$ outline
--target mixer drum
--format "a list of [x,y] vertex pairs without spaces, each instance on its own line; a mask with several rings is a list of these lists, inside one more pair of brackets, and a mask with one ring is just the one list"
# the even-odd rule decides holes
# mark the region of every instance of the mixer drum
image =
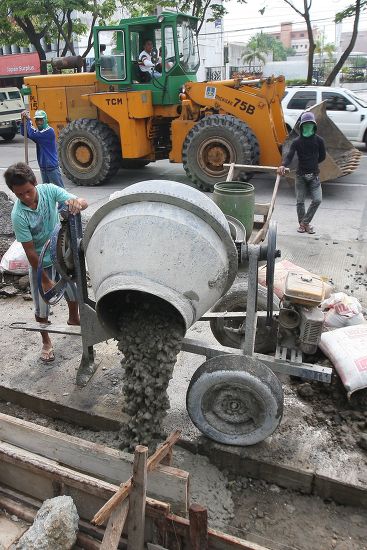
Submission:
[[119,336],[117,319],[128,295],[135,292],[148,294],[147,299],[162,300],[173,307],[181,316],[187,329],[215,304],[230,288],[236,276],[238,265],[237,251],[231,236],[229,225],[224,215],[211,199],[196,189],[173,181],[151,180],[138,183],[111,195],[110,200],[93,215],[88,224],[83,239],[83,244],[89,273],[96,300],[96,310],[100,322],[112,336]]

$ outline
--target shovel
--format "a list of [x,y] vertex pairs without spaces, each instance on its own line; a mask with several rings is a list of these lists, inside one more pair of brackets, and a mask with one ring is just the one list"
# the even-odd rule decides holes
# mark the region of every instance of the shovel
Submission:
[[25,162],[28,166],[29,162],[28,145],[27,120],[27,118],[23,116],[24,139],[24,148]]

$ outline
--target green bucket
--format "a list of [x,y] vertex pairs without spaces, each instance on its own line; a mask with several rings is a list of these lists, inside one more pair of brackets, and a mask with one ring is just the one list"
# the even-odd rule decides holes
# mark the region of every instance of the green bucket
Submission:
[[255,196],[254,187],[252,184],[245,182],[238,182],[234,181],[230,182],[216,183],[214,186],[213,199],[214,201],[224,214],[229,215],[239,220],[244,226],[246,230],[246,240],[248,240],[252,232],[254,223]]

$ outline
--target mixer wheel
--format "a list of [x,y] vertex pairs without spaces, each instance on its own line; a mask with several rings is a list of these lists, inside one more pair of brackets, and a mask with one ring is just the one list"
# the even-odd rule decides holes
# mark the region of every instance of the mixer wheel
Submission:
[[255,444],[270,436],[276,429],[280,423],[283,412],[283,393],[281,383],[273,372],[265,365],[254,357],[233,355],[221,355],[210,359],[200,366],[194,374],[189,386],[186,397],[186,404],[188,413],[195,426],[207,437],[219,443],[231,445],[247,446]]
[[[221,345],[240,349],[241,338],[244,334],[241,329],[244,321],[240,320],[230,321],[232,320],[218,318],[210,321],[211,330],[214,336]],[[212,309],[213,312],[246,312],[248,288],[246,278],[242,281],[232,286],[228,293],[219,300]],[[258,317],[257,328],[255,343],[255,351],[259,353],[270,353],[275,351],[276,345],[276,327],[267,328],[265,318]],[[257,307],[259,311],[267,311],[267,290],[259,284],[258,289]],[[273,304],[274,310],[279,310],[279,299],[273,294]]]

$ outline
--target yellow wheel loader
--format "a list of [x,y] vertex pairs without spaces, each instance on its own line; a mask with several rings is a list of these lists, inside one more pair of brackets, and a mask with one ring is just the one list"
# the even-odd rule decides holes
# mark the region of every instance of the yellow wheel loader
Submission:
[[[101,185],[115,174],[120,167],[140,168],[156,160],[167,159],[175,163],[182,163],[189,178],[202,190],[212,190],[215,183],[225,180],[229,168],[223,165],[232,163],[277,166],[281,163],[282,148],[287,139],[281,104],[285,88],[284,77],[250,80],[231,80],[198,83],[196,79],[199,62],[196,34],[197,19],[189,16],[175,13],[163,13],[159,17],[155,16],[122,20],[118,26],[94,27],[95,72],[27,77],[25,81],[28,86],[32,114],[37,109],[46,109],[50,123],[58,135],[60,161],[64,174],[77,185]],[[323,180],[342,175],[354,168],[358,154],[331,122],[333,145],[325,173],[321,174]],[[244,171],[238,175],[239,179],[248,179],[251,175]],[[150,43],[150,51],[142,55],[147,39]]]

